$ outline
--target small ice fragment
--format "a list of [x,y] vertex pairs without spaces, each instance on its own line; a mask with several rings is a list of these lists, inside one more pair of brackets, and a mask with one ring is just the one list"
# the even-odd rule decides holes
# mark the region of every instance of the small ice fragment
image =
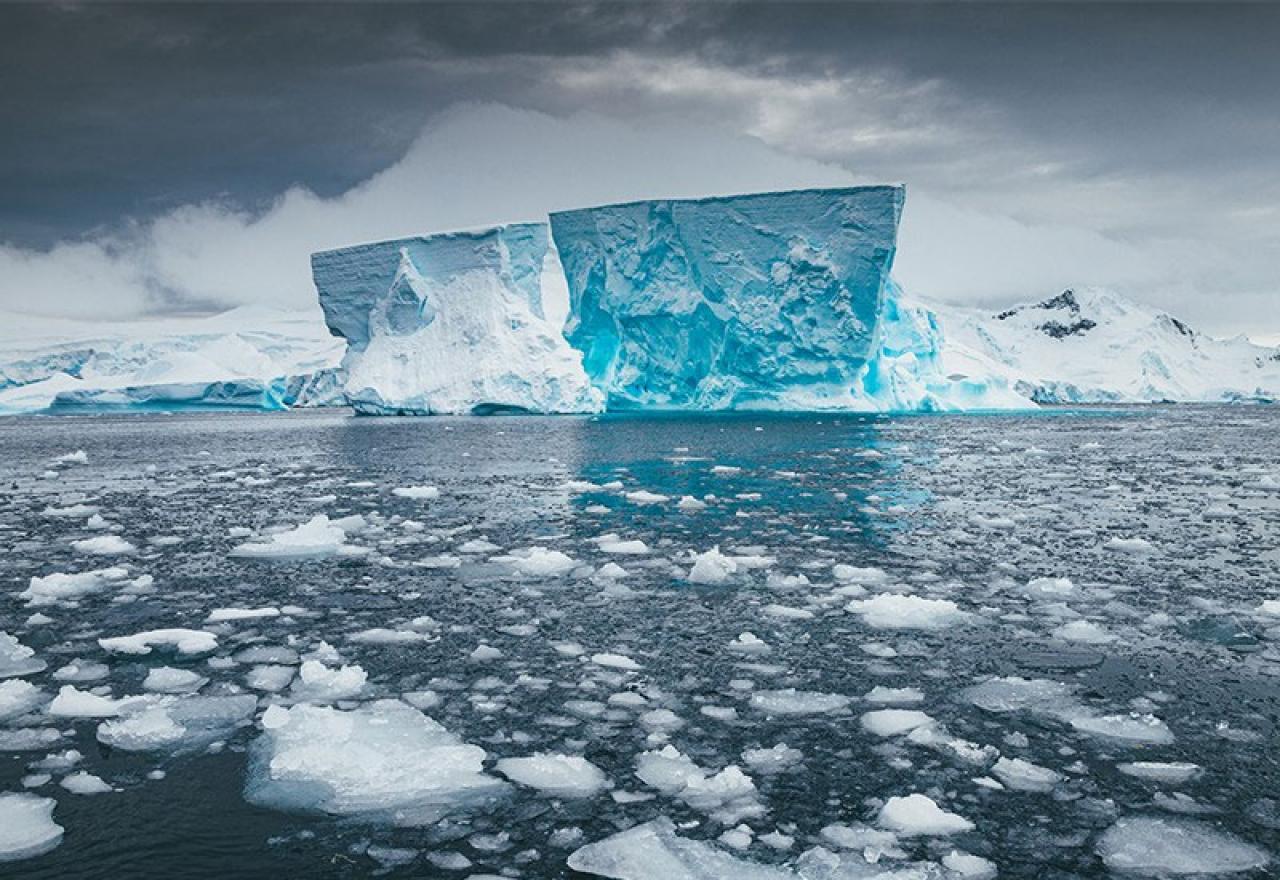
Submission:
[[637,671],[642,668],[635,660],[624,655],[613,653],[596,653],[591,656],[591,662],[602,667],[618,669],[628,671]]
[[440,490],[433,486],[420,485],[418,486],[396,487],[392,491],[393,496],[409,499],[423,501],[436,499],[440,497]]
[[36,857],[55,849],[62,840],[64,829],[51,819],[56,802],[51,798],[46,798],[24,793],[7,793],[0,793],[0,862],[14,861]]
[[1117,871],[1149,877],[1231,874],[1260,868],[1271,863],[1271,857],[1263,850],[1227,833],[1195,820],[1141,816],[1129,816],[1118,819],[1098,840],[1097,850],[1107,867]]
[[78,552],[90,555],[117,555],[133,553],[136,549],[135,545],[113,534],[97,536],[72,542],[73,549]]
[[596,766],[580,756],[545,753],[527,757],[501,759],[496,764],[496,770],[514,782],[536,789],[554,797],[571,798],[583,798],[592,796],[608,785],[604,773]]
[[99,777],[84,771],[78,771],[63,778],[60,783],[61,787],[72,793],[82,795],[91,795],[112,792],[113,788]]
[[890,629],[914,629],[935,630],[968,621],[973,616],[959,609],[951,600],[926,598],[912,595],[884,593],[865,600],[853,600],[846,606],[846,610],[862,617],[865,622],[872,627]]
[[862,727],[876,736],[887,737],[902,735],[923,726],[933,723],[934,719],[926,713],[917,710],[895,709],[881,709],[864,713],[860,720]]
[[917,793],[902,797],[890,797],[881,809],[877,820],[881,826],[907,836],[941,836],[973,830],[974,824],[963,816],[943,810],[930,797]]

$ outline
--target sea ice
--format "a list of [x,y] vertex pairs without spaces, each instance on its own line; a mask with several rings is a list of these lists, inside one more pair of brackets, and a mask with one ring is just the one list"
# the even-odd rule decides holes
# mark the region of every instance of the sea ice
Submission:
[[275,559],[282,560],[315,559],[351,553],[359,549],[346,543],[347,531],[358,531],[364,528],[364,519],[358,516],[332,522],[327,515],[320,514],[294,529],[275,533],[264,538],[238,545],[230,551],[230,556],[253,559]]
[[90,538],[73,541],[72,546],[75,551],[90,555],[119,555],[132,553],[137,549],[134,545],[116,535],[103,535]]
[[0,679],[27,675],[37,673],[44,670],[47,666],[46,662],[36,657],[34,650],[22,644],[13,636],[7,632],[0,630]]
[[607,779],[600,769],[583,757],[558,754],[540,754],[531,757],[503,758],[496,763],[495,769],[512,781],[536,789],[554,797],[569,798],[583,798],[592,796],[607,787]]
[[1048,791],[1063,780],[1062,774],[1019,758],[1001,757],[990,770],[1007,788],[1020,791],[1041,792]]
[[861,616],[866,623],[872,627],[888,629],[939,629],[968,621],[973,616],[959,609],[953,601],[942,599],[932,599],[911,595],[884,593],[868,599],[851,601],[846,607],[848,611]]
[[1147,816],[1120,817],[1098,840],[1097,849],[1107,867],[1123,873],[1158,878],[1188,875],[1217,875],[1237,873],[1263,867],[1271,863],[1269,854],[1235,836],[1194,820]]
[[753,694],[750,701],[753,708],[770,715],[800,715],[832,713],[844,709],[852,702],[851,698],[841,695],[817,692],[803,691],[790,688],[781,690],[759,691]]
[[312,702],[331,702],[356,697],[363,691],[367,683],[367,674],[363,668],[357,665],[345,665],[338,668],[331,668],[317,660],[307,660],[302,663],[297,677],[293,682],[290,692],[295,699]]
[[959,815],[944,810],[935,802],[925,795],[916,793],[903,797],[890,797],[880,810],[877,822],[883,827],[907,836],[940,836],[972,830],[975,826],[971,821]]
[[314,811],[404,826],[427,826],[454,811],[488,806],[507,791],[507,784],[483,772],[484,749],[466,744],[420,711],[396,700],[379,700],[348,711],[319,706],[269,707],[262,717],[263,732],[251,747],[246,798],[256,805],[291,811]]
[[0,862],[22,860],[41,855],[56,848],[62,841],[64,829],[51,818],[56,803],[53,799],[22,793],[0,793]]
[[1178,785],[1186,782],[1200,774],[1201,768],[1198,764],[1187,762],[1130,762],[1118,764],[1116,768],[1127,775],[1167,785]]
[[17,678],[0,680],[0,720],[4,720],[25,714],[44,703],[47,697],[39,687]]
[[55,573],[40,577],[31,577],[28,588],[18,594],[30,606],[45,606],[78,599],[85,596],[101,592],[111,584],[119,582],[129,577],[128,569],[118,566],[72,574]]
[[860,720],[862,727],[874,735],[881,737],[898,736],[934,722],[933,718],[921,711],[901,709],[881,709],[864,713]]
[[152,653],[153,649],[170,649],[180,655],[198,655],[208,653],[217,649],[217,637],[213,633],[183,628],[167,628],[141,632],[133,635],[98,639],[99,646],[111,653],[130,655],[147,655]]

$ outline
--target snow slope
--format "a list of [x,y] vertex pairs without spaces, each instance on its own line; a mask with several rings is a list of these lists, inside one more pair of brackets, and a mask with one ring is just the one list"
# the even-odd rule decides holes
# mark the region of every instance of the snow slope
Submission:
[[1160,402],[1205,402],[1280,399],[1280,348],[1261,347],[1243,337],[1221,340],[1199,333],[1170,315],[1132,301],[1104,288],[1071,288],[1048,300],[994,312],[932,304],[946,341],[940,361],[947,374],[1002,378],[1020,393],[1041,403]]
[[342,355],[343,343],[330,337],[317,314],[247,306],[209,317],[115,322],[90,322],[12,314],[0,317],[0,414],[87,409],[173,409],[242,407],[268,409],[342,403],[337,368]]

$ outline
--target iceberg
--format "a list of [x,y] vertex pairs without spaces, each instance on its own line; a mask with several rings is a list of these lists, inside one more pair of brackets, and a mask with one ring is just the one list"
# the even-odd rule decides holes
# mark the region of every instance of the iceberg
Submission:
[[544,286],[555,282],[556,267],[546,224],[527,223],[381,242],[313,254],[313,276],[329,331],[347,340],[345,396],[357,412],[372,414],[442,414],[517,411],[544,413],[596,412],[601,408],[601,395],[590,385],[577,355],[544,310]]
[[842,189],[810,190],[688,200],[645,201],[552,213],[550,226],[566,273],[571,309],[565,335],[581,352],[592,383],[606,394],[609,408],[722,409],[761,408],[815,409],[848,408],[852,389],[877,347],[878,329],[905,193],[901,186],[879,186]]

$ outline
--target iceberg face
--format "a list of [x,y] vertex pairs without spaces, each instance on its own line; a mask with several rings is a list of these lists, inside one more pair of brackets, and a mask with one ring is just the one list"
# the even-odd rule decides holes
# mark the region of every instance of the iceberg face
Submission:
[[544,276],[555,267],[545,224],[518,224],[477,231],[451,233],[377,243],[318,253],[312,256],[313,274],[329,329],[347,340],[345,395],[356,411],[378,414],[462,413],[513,410],[547,413],[598,412],[602,398],[589,384],[578,357],[544,313]]
[[570,343],[581,351],[592,383],[606,394],[609,408],[731,409],[736,408],[844,409],[853,405],[852,391],[878,343],[878,327],[904,199],[904,188],[884,186],[758,194],[698,200],[645,201],[551,214],[551,227],[566,273],[572,310],[566,331]]

